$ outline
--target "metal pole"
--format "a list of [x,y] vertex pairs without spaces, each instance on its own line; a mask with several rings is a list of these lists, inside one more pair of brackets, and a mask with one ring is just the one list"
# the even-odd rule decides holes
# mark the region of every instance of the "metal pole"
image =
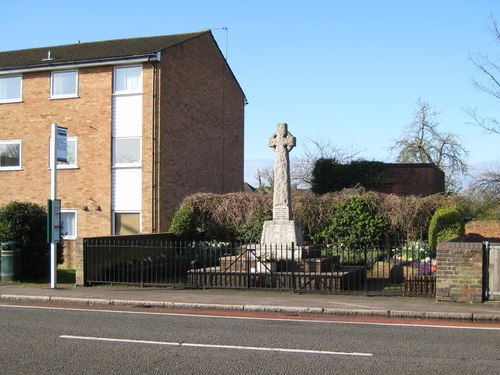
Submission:
[[[54,205],[54,203],[57,198],[57,168],[56,145],[56,129],[57,125],[54,123],[52,123],[51,136],[51,150],[52,156],[50,161],[51,175],[51,204]],[[50,257],[51,273],[50,271],[51,279],[51,288],[53,289],[57,288],[57,240],[53,234],[54,232],[53,227],[48,229],[52,232],[52,238],[50,246]],[[52,225],[54,225],[54,210],[52,210]]]

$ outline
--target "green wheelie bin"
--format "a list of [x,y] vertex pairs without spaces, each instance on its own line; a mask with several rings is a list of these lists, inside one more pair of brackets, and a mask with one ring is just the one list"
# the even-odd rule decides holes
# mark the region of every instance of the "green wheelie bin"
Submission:
[[0,279],[8,281],[19,280],[21,271],[21,251],[19,247],[19,243],[15,241],[8,241],[0,243]]

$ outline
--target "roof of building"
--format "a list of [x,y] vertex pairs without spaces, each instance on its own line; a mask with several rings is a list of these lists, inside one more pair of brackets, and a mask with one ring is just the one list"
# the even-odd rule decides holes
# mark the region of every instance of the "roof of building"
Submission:
[[182,34],[135,38],[121,39],[103,41],[80,43],[56,46],[0,52],[0,71],[20,69],[44,67],[82,63],[82,62],[109,61],[121,59],[129,59],[135,57],[145,57],[149,55],[153,55],[162,50],[210,32],[209,30],[199,32]]

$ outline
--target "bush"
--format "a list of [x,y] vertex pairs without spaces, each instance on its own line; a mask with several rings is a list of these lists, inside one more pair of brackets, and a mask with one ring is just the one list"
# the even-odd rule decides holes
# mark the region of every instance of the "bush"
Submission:
[[435,255],[437,244],[445,240],[457,236],[465,235],[465,225],[463,216],[457,208],[453,207],[443,207],[436,210],[430,222],[428,238],[431,249]]
[[238,240],[245,244],[255,243],[259,243],[261,238],[262,231],[264,222],[272,219],[272,214],[268,213],[257,217],[253,219],[248,223],[246,223],[240,226],[238,232]]
[[172,220],[169,231],[170,232],[180,237],[189,238],[196,238],[199,234],[195,211],[193,206],[187,202],[183,202],[176,212]]
[[14,201],[0,208],[0,242],[9,241],[19,241],[21,250],[21,260],[22,274],[24,279],[36,279],[47,277],[50,271],[50,248],[46,238],[47,233],[46,212],[45,208],[34,203]]
[[[383,219],[385,224],[384,231],[392,240],[427,240],[429,225],[432,216],[438,207],[458,206],[457,198],[441,195],[436,195],[425,197],[410,196],[406,197],[365,191],[364,189],[345,189],[341,191],[322,195],[316,195],[309,191],[292,191],[292,206],[293,218],[301,224],[305,243],[317,244],[325,240],[325,235],[332,223],[331,219],[335,211],[345,202],[357,197],[369,202],[371,214]],[[260,223],[267,218],[272,219],[272,194],[242,193],[225,194],[199,193],[186,197],[174,217],[170,230],[179,236],[211,240],[253,242],[260,240]]]
[[240,235],[251,226],[253,221],[263,217],[267,214],[271,214],[272,204],[272,197],[266,194],[242,193],[229,193],[224,195],[209,193],[198,193],[185,198],[183,202],[174,216],[170,231],[179,236],[201,238],[212,240],[232,241],[241,240]]
[[328,242],[337,242],[351,244],[370,244],[379,241],[388,227],[388,223],[382,216],[377,213],[374,200],[368,195],[354,196],[344,201],[334,205],[334,211],[331,217],[331,223],[323,233],[324,239]]
[[367,189],[379,187],[383,176],[386,165],[382,162],[361,160],[353,161],[348,164],[340,164],[334,159],[328,159],[320,158],[315,164],[312,173],[312,191],[317,194],[324,194],[330,192],[340,191],[346,188],[353,188],[359,186],[363,187]]

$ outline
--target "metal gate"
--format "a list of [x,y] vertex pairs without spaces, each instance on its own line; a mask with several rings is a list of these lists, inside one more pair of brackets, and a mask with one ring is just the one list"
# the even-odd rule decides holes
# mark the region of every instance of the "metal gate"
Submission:
[[492,244],[487,241],[484,245],[483,270],[483,298],[486,300],[500,300],[500,244]]

